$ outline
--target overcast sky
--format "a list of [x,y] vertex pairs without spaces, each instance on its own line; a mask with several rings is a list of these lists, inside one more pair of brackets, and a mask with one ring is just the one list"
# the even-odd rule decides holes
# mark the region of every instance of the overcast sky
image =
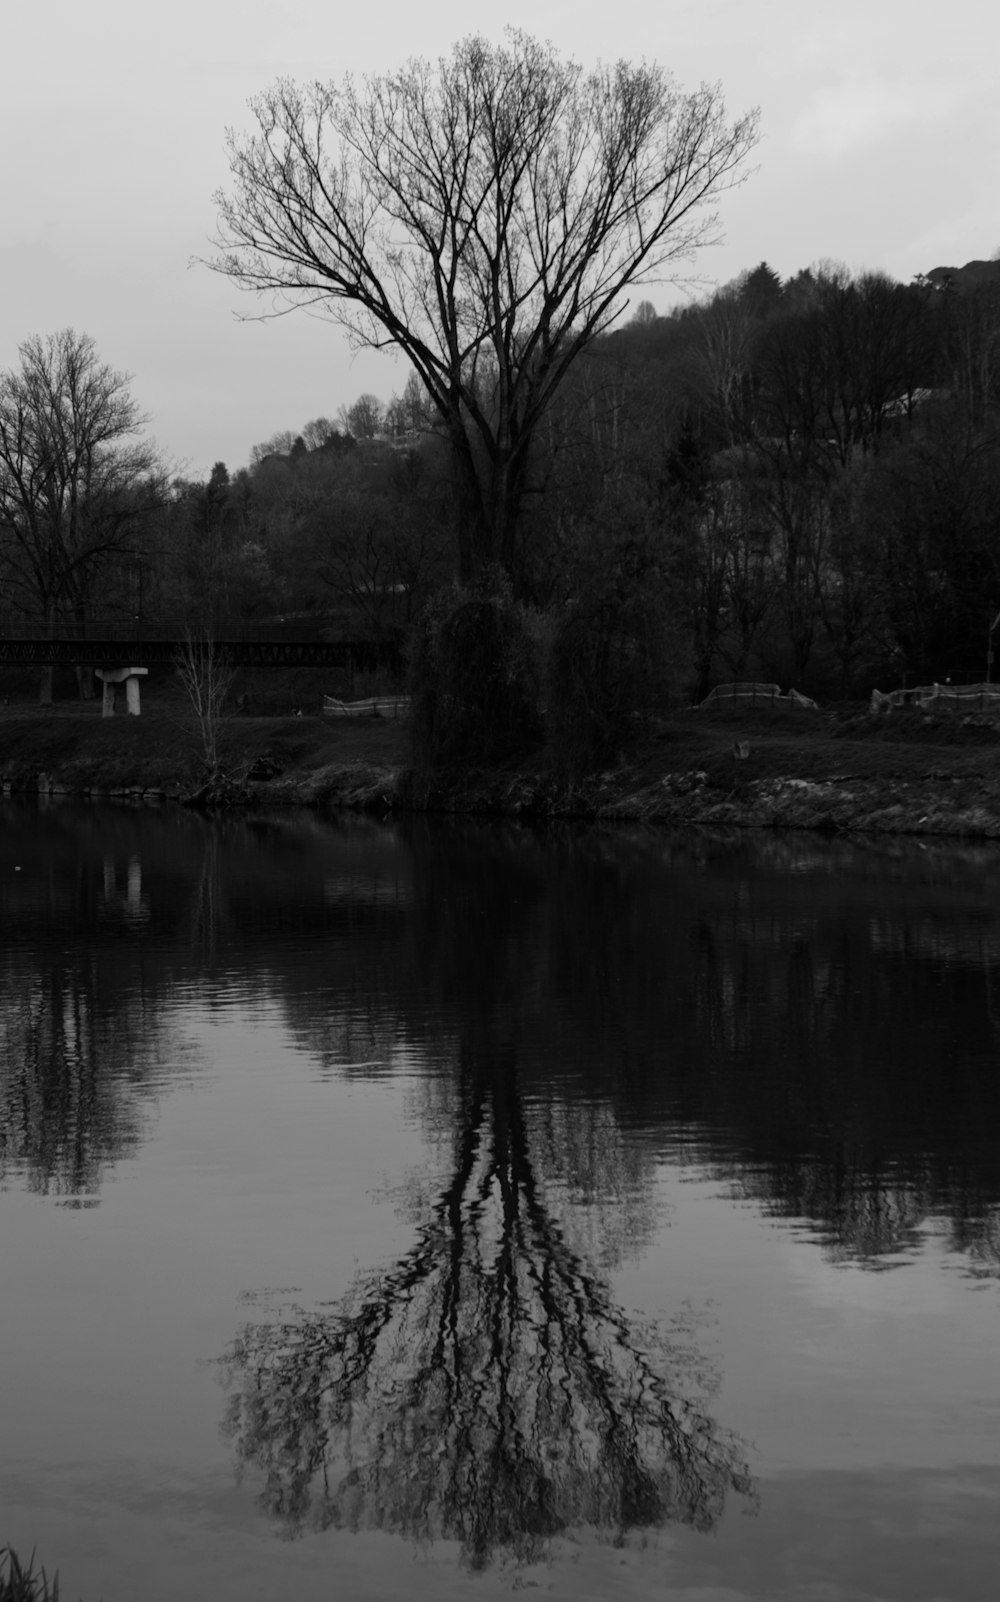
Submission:
[[[253,443],[348,404],[365,390],[387,398],[405,383],[406,368],[385,356],[352,355],[339,329],[300,312],[269,322],[239,321],[255,304],[224,279],[189,261],[210,253],[215,191],[226,185],[225,128],[250,126],[246,100],[281,75],[303,80],[384,71],[414,54],[436,58],[474,28],[497,38],[509,22],[583,62],[644,57],[667,65],[684,88],[720,81],[731,114],[760,105],[763,135],[754,177],[721,203],[725,243],[701,255],[697,271],[714,284],[766,259],[782,277],[825,257],[909,279],[918,271],[990,256],[1000,247],[1000,25],[993,0],[838,0],[838,4],[807,8],[800,0],[699,0],[698,4],[621,0],[586,12],[576,0],[511,0],[492,27],[456,0],[347,6],[299,0],[285,9],[268,0],[178,0],[157,8],[127,0],[52,0],[39,6],[7,0],[0,46],[0,128],[3,152],[0,251],[0,368],[14,365],[21,340],[69,326],[94,337],[102,360],[129,372],[157,444],[177,470],[200,477],[220,458],[233,469],[245,464]],[[641,292],[663,311],[676,302],[677,290],[665,284]]]

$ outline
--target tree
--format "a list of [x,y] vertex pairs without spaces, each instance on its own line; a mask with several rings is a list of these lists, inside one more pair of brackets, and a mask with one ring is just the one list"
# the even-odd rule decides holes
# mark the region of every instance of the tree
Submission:
[[219,730],[223,709],[235,676],[235,669],[230,655],[218,646],[209,633],[197,636],[189,631],[184,644],[178,647],[174,659],[175,668],[190,704],[201,738],[207,788],[212,786],[219,777]]
[[372,439],[382,431],[385,415],[385,409],[381,401],[375,396],[365,392],[350,407],[344,406],[339,409],[338,418],[345,432],[351,435],[355,440]]
[[386,431],[392,435],[403,436],[410,434],[429,432],[433,428],[434,415],[425,390],[416,374],[411,372],[400,396],[393,395],[386,409],[383,421]]
[[516,573],[519,519],[531,488],[531,457],[539,425],[572,364],[623,309],[628,289],[661,277],[716,236],[716,218],[707,207],[739,178],[756,137],[756,113],[728,122],[717,85],[686,94],[659,65],[619,63],[587,71],[521,32],[509,30],[503,47],[470,36],[435,65],[419,58],[386,76],[301,87],[284,80],[251,102],[257,132],[227,136],[233,191],[219,194],[219,256],[209,264],[243,288],[328,312],[360,346],[401,348],[419,376],[450,441],[459,496],[458,547],[462,579]]
[[954,669],[978,668],[1000,583],[997,530],[1000,499],[1000,436],[972,429],[960,403],[937,415],[929,409],[912,438],[879,463],[866,488],[867,516],[873,528],[872,576],[889,626],[887,633],[911,672],[942,679]]
[[974,427],[983,427],[991,417],[995,420],[1000,404],[1000,274],[995,279],[973,284],[943,296],[942,316],[945,371],[950,379],[950,385]]
[[324,417],[311,420],[305,424],[301,432],[301,436],[308,450],[322,449],[333,438],[339,434],[336,424]]
[[755,317],[764,318],[780,310],[782,295],[782,284],[780,278],[766,261],[762,261],[756,268],[742,276],[738,289],[739,297]]
[[294,431],[285,429],[278,432],[264,441],[255,444],[251,449],[249,461],[252,468],[257,467],[271,456],[289,456],[297,436]]
[[727,291],[718,295],[693,323],[690,333],[688,362],[692,395],[704,417],[704,422],[720,446],[728,447],[745,438],[751,429],[754,410],[753,360],[756,340],[756,324],[748,303],[735,293]]
[[822,626],[839,665],[841,691],[845,699],[851,694],[859,669],[867,659],[888,661],[892,648],[887,639],[887,599],[880,580],[887,567],[888,543],[883,543],[882,524],[870,490],[871,480],[878,477],[878,467],[870,460],[856,463],[842,473],[832,487],[828,500],[829,534],[824,571],[817,585],[817,597]]
[[[19,347],[20,365],[0,374],[0,555],[14,603],[52,633],[58,624],[82,626],[97,584],[115,560],[136,550],[147,519],[162,501],[162,478],[153,449],[136,439],[145,421],[129,390],[129,377],[98,361],[94,340],[68,329],[47,337],[32,336]],[[43,683],[43,700],[51,697],[51,672]]]
[[[261,509],[255,505],[249,475],[241,471],[232,481],[224,464],[217,461],[207,482],[175,480],[162,518],[159,557],[146,590],[161,616],[182,616],[198,634],[207,631],[224,635],[233,623],[280,606],[283,574],[279,576],[264,542]],[[283,480],[292,476],[291,458],[265,459],[254,477],[269,476],[273,468]]]
[[546,724],[550,749],[559,770],[568,777],[577,777],[610,765],[677,693],[680,650],[689,650],[674,601],[683,574],[678,543],[664,537],[663,510],[632,480],[609,484],[602,498],[595,503],[588,531],[586,518],[574,533],[575,581],[571,598],[554,616],[547,661]]

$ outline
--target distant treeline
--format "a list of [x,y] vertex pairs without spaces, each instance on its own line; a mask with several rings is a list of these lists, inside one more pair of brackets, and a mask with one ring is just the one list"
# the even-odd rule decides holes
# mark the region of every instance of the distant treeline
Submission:
[[[571,373],[543,431],[516,565],[518,599],[544,616],[591,588],[654,583],[679,644],[680,667],[697,695],[721,678],[762,675],[828,693],[856,693],[872,681],[982,673],[989,625],[1000,604],[1000,262],[933,271],[909,285],[824,264],[783,281],[764,263],[705,300],[663,318],[645,301],[628,322],[602,338]],[[452,572],[454,506],[447,449],[414,381],[386,406],[365,395],[332,422],[323,418],[255,447],[249,467],[231,475],[218,463],[207,483],[174,483],[164,518],[168,534],[149,555],[146,602],[174,610],[184,602],[245,613],[340,608],[349,627],[375,633],[406,626]]]
[[[664,694],[700,696],[721,679],[765,678],[827,696],[849,696],[909,679],[983,676],[990,625],[1000,609],[1000,262],[974,262],[961,269],[934,269],[908,285],[822,263],[783,281],[764,262],[708,298],[662,317],[645,301],[574,363],[538,431],[514,556],[503,579],[542,647],[550,686],[566,675],[633,684],[614,704],[615,717],[627,715],[639,677]],[[248,465],[232,472],[219,461],[205,481],[169,477],[141,460],[128,511],[51,600],[8,538],[0,543],[7,606],[29,616],[185,616],[206,631],[220,618],[247,620],[294,614],[321,627],[379,638],[408,629],[456,573],[456,521],[461,515],[448,446],[414,376],[387,405],[366,394],[332,420],[321,418],[255,446]]]

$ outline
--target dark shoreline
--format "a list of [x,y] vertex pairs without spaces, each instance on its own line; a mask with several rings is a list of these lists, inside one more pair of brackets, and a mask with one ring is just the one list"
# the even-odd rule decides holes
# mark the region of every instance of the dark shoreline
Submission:
[[822,780],[782,777],[746,781],[727,794],[708,784],[704,771],[667,774],[649,783],[625,767],[574,786],[559,786],[529,773],[473,774],[450,783],[420,784],[406,770],[354,761],[262,782],[247,781],[229,786],[110,785],[64,783],[57,774],[26,775],[1,787],[4,799],[77,800],[138,805],[180,804],[213,807],[274,805],[387,814],[396,811],[441,813],[528,819],[622,822],[667,826],[704,826],[1000,839],[1000,788],[989,784],[971,796],[962,777],[906,780],[893,784],[838,775]]
[[831,833],[854,832],[1000,839],[1000,785],[985,784],[972,795],[962,775],[890,782],[835,775],[823,780],[784,776],[744,781],[727,794],[709,783],[704,770],[668,773],[650,782],[624,767],[572,789],[558,790],[524,776],[480,776],[457,787],[426,786],[411,799],[403,785],[408,804],[418,810],[617,822],[761,829],[799,829]]

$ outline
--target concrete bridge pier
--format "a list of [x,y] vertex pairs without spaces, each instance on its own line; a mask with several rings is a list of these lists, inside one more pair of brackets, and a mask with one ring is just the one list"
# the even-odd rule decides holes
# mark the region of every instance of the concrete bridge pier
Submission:
[[96,676],[103,682],[102,709],[102,717],[115,716],[118,686],[124,683],[125,687],[127,715],[140,715],[140,678],[148,675],[148,668],[139,666],[129,666],[111,669],[96,668]]

